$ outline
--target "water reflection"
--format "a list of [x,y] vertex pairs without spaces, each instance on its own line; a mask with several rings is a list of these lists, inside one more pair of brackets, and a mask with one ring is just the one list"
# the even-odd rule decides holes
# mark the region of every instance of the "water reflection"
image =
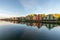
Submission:
[[60,24],[56,24],[52,23],[54,24],[48,23],[49,24],[45,23],[38,23],[34,22],[34,23],[29,22],[25,22],[13,21],[8,21],[14,24],[24,24],[28,26],[35,27],[36,25],[38,29],[42,27],[43,26],[45,26],[49,29],[51,29],[55,27],[60,25]]
[[59,25],[57,24],[42,24],[45,26],[50,29],[54,28],[55,27]]
[[[58,24],[52,24],[48,23],[50,24],[44,23],[37,23],[25,22],[13,21],[9,21],[6,23],[6,22],[4,23],[3,21],[4,24],[7,23],[5,24],[11,23],[13,24],[2,26],[0,26],[0,40],[60,40],[60,25]],[[49,29],[50,29],[50,30],[49,31]]]
[[33,26],[35,27],[36,25],[38,28],[42,27],[43,24],[41,23],[26,23],[27,27],[28,26],[34,27]]

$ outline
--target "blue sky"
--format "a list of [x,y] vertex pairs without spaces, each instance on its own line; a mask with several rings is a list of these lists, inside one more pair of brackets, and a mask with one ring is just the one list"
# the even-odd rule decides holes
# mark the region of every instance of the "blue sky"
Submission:
[[30,14],[34,13],[32,14],[36,13],[34,14],[40,14],[44,13],[47,14],[60,13],[60,0],[0,0],[0,16],[6,17],[15,16],[24,16]]

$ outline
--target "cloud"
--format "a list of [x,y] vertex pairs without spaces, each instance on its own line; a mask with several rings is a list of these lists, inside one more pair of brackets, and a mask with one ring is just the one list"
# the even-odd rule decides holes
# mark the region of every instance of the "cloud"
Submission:
[[59,0],[19,0],[20,2],[23,6],[26,11],[26,12],[31,13],[47,13],[45,14],[56,13],[54,12],[59,13],[60,11],[60,5],[59,7],[60,3]]
[[30,13],[36,13],[38,10],[38,13],[41,9],[41,7],[38,3],[37,0],[20,0],[20,2],[23,6],[26,11]]

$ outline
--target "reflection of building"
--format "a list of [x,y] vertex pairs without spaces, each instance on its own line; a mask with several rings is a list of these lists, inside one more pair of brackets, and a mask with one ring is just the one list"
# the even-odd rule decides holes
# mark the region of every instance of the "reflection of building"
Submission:
[[15,21],[7,21],[15,24],[25,24],[25,22]]
[[30,26],[30,23],[24,23],[28,26]]
[[42,24],[45,26],[50,29],[52,29],[52,28],[57,26],[57,24]]
[[58,19],[54,17],[54,16],[50,14],[51,15],[47,15],[47,16],[42,19],[44,20],[56,20]]
[[17,21],[10,21],[10,22],[18,24],[19,23],[21,22]]
[[41,23],[36,23],[36,25],[38,28],[42,27],[43,24]]
[[34,27],[37,26],[38,28],[42,27],[43,24],[41,23],[26,23],[26,25]]
[[32,23],[34,27],[35,25],[36,27],[36,23]]

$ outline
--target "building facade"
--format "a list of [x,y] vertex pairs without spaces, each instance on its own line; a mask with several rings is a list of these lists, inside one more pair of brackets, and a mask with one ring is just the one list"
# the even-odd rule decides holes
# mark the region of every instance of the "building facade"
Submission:
[[42,19],[45,20],[57,20],[57,18],[56,18],[52,15],[47,15],[47,16]]
[[38,14],[36,18],[36,20],[42,20],[43,18],[41,14]]

